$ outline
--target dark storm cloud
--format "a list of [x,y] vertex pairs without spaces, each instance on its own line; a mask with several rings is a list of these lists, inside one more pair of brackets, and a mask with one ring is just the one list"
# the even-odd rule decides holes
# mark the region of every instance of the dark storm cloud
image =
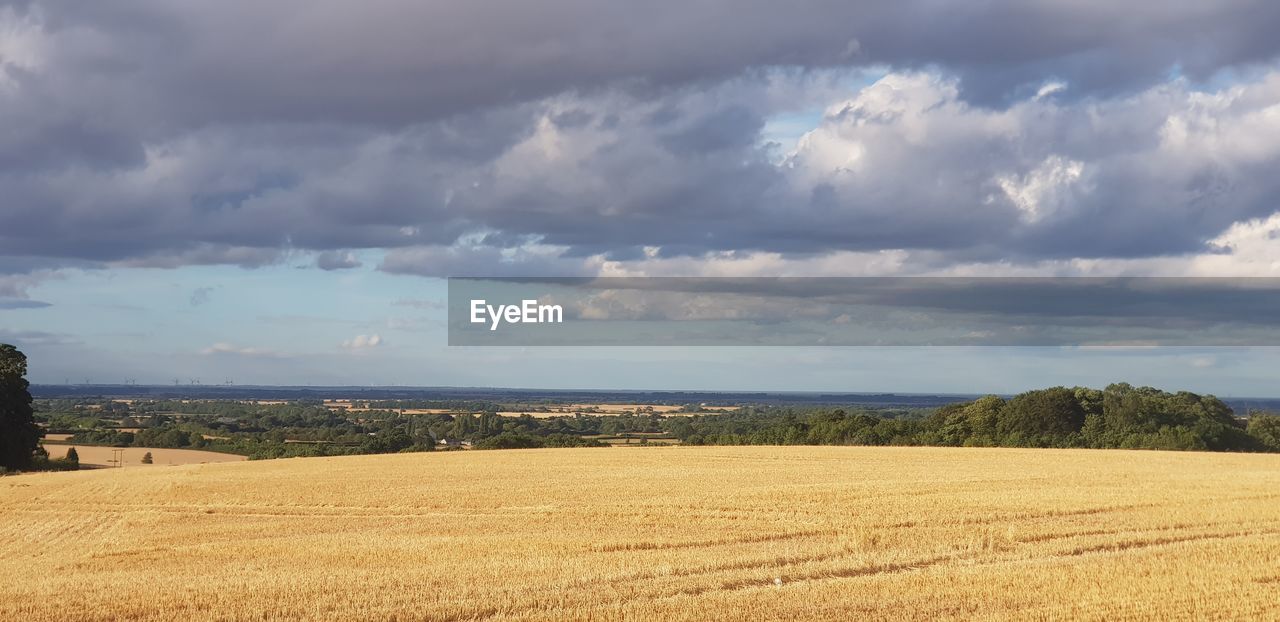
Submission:
[[[571,0],[519,3],[300,0],[179,3],[161,0],[46,1],[0,4],[0,182],[0,253],[51,267],[70,265],[180,266],[191,264],[263,265],[279,261],[291,249],[315,250],[320,269],[351,267],[345,249],[390,248],[381,269],[398,272],[591,273],[585,257],[624,262],[728,252],[764,251],[802,257],[847,250],[923,249],[966,260],[1144,256],[1213,251],[1210,241],[1233,223],[1272,214],[1280,186],[1274,121],[1264,112],[1280,99],[1280,82],[1267,71],[1279,49],[1280,4],[1259,1],[1103,3],[1060,0],[972,2],[635,3]],[[761,146],[771,117],[828,103],[835,107],[794,153]],[[1227,67],[1247,78],[1243,93],[1205,95],[1170,74],[1206,80]],[[855,93],[847,83],[871,65],[896,72],[871,89]]]
[[586,0],[481,3],[453,0],[426,3],[403,0],[377,0],[355,4],[333,0],[234,1],[214,3],[176,3],[165,0],[120,0],[90,3],[50,0],[32,3],[54,38],[64,43],[56,60],[70,69],[110,78],[87,88],[112,89],[108,81],[137,88],[137,102],[160,100],[146,109],[165,108],[164,122],[192,123],[335,119],[352,122],[407,123],[483,107],[532,100],[568,90],[630,80],[649,88],[725,78],[757,66],[823,67],[878,63],[901,67],[944,66],[975,77],[982,98],[996,97],[1017,86],[1052,76],[1078,83],[1082,89],[1125,89],[1161,78],[1173,66],[1202,76],[1228,65],[1269,60],[1280,48],[1272,28],[1280,19],[1280,7],[1264,0],[1113,2],[1062,0],[971,2],[902,1],[890,2],[801,1],[600,3]]

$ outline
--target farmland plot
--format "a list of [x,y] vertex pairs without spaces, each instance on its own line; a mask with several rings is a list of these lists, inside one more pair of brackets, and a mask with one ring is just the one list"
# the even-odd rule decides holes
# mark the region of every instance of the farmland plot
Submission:
[[560,449],[359,456],[24,475],[0,479],[0,575],[0,620],[217,619],[430,620],[707,619],[931,620],[936,619],[1277,619],[1280,608],[1280,455],[1068,450],[799,447],[665,447],[641,449]]

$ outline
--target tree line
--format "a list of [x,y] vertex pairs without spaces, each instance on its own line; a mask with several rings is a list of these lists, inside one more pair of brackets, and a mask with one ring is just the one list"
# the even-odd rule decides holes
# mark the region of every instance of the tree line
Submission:
[[668,419],[665,428],[687,445],[775,444],[848,445],[898,445],[988,447],[1107,448],[1222,451],[1280,451],[1280,417],[1258,413],[1247,420],[1237,418],[1227,405],[1215,397],[1182,391],[1174,393],[1120,383],[1101,389],[1056,387],[1025,392],[1007,399],[994,395],[941,407],[924,417],[886,418],[873,412],[838,409],[797,410],[785,408],[755,408],[721,416]]

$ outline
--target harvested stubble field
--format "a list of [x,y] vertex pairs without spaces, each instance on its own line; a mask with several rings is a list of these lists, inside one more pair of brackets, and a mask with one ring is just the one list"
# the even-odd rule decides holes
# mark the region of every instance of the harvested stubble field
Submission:
[[1097,619],[1280,619],[1280,456],[1071,450],[884,448],[678,447],[674,448],[486,451],[342,457],[25,475],[0,479],[0,618],[6,620],[395,619],[399,620],[628,619]]
[[[122,466],[127,468],[134,467],[165,466],[225,462],[234,462],[247,460],[246,456],[200,450],[136,447],[123,448],[118,455],[125,461],[123,465],[116,465],[117,449],[112,447],[90,446],[70,444],[45,445],[51,458],[64,458],[72,446],[76,449],[81,467],[111,467]],[[152,465],[143,464],[142,460],[146,453],[152,453]]]

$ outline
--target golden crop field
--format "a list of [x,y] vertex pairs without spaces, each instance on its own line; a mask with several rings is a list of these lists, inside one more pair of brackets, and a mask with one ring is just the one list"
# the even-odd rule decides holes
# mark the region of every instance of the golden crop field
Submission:
[[[239,455],[199,450],[137,447],[120,448],[66,444],[49,444],[44,446],[51,458],[64,458],[72,446],[76,449],[81,467],[114,467],[119,466],[114,461],[118,457],[124,461],[123,467],[167,466],[206,463],[245,461],[247,457]],[[146,453],[152,453],[152,465],[141,463]]]
[[813,447],[662,447],[453,452],[302,459],[23,475],[0,480],[0,620],[212,620],[216,619],[419,620],[678,620],[1047,619],[1126,620],[1280,619],[1280,456],[1130,451]]

